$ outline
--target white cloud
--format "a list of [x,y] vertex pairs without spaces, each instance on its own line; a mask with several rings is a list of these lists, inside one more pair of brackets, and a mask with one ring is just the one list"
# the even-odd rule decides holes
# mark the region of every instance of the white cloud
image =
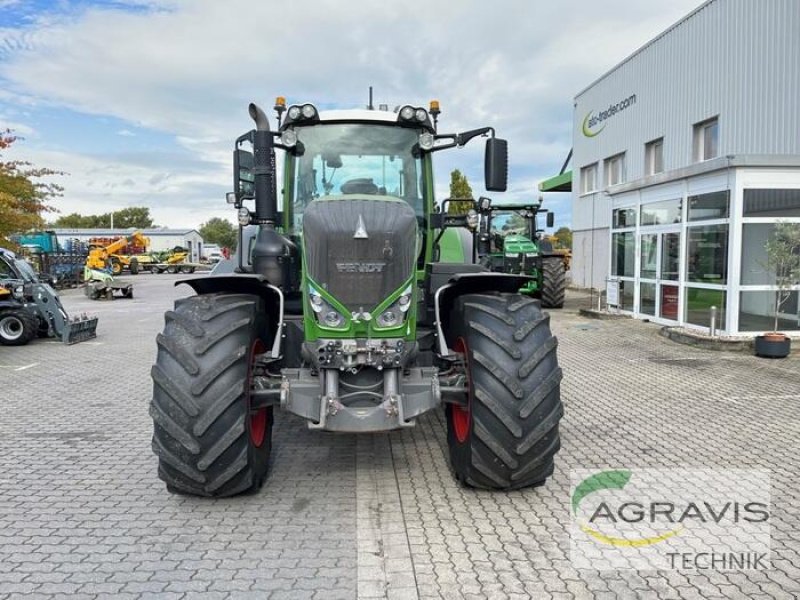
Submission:
[[[194,190],[204,182],[225,188],[229,178],[228,162],[233,139],[251,126],[245,108],[252,99],[269,108],[276,94],[295,100],[355,106],[366,104],[368,85],[374,85],[376,103],[426,103],[431,97],[442,101],[441,127],[448,131],[490,124],[509,140],[515,172],[549,175],[560,166],[571,143],[572,97],[595,78],[696,6],[700,0],[678,0],[665,4],[630,0],[538,2],[504,0],[488,5],[477,0],[425,4],[424,11],[407,3],[319,0],[284,5],[279,11],[273,2],[189,0],[172,2],[135,2],[158,10],[150,11],[95,8],[64,17],[42,16],[25,30],[0,30],[0,75],[9,85],[0,100],[13,97],[21,103],[62,106],[86,113],[118,117],[130,123],[169,133],[199,160],[219,166],[198,180],[174,172],[169,184],[176,193],[185,185]],[[77,198],[76,186],[89,187],[80,168],[70,179],[66,204]],[[447,162],[469,160],[464,170],[478,166],[479,152],[450,157]],[[130,194],[134,198],[140,182],[156,173],[137,173]],[[86,159],[63,156],[71,162]]]

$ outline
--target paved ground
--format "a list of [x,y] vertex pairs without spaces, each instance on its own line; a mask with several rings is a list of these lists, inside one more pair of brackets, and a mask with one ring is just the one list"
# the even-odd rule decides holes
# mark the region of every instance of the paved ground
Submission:
[[[144,598],[372,598],[797,598],[800,594],[800,496],[797,492],[800,418],[800,357],[771,362],[744,355],[708,353],[660,339],[655,326],[636,322],[588,321],[569,309],[553,312],[553,327],[559,337],[566,415],[562,423],[562,446],[554,477],[543,488],[513,493],[476,492],[456,485],[447,464],[444,422],[440,412],[426,416],[414,430],[379,436],[310,434],[297,419],[279,416],[271,476],[261,494],[219,502],[170,496],[156,476],[156,461],[150,450],[149,375],[163,313],[181,291],[170,286],[175,276],[139,275],[134,301],[90,302],[74,291],[63,294],[69,311],[99,314],[98,340],[68,347],[42,340],[22,348],[0,348],[0,376],[3,392],[0,422],[0,598]],[[762,467],[772,472],[773,524],[772,570],[742,573],[630,572],[576,571],[569,562],[568,515],[569,469],[605,467]]]

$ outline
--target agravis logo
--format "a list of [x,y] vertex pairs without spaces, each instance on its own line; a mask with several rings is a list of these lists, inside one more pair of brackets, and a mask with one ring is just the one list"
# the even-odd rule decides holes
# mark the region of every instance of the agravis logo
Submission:
[[[623,489],[631,477],[631,472],[626,470],[616,470],[612,471],[604,471],[586,478],[577,486],[572,496],[572,507],[573,515],[577,518],[579,505],[584,498],[594,492],[609,489]],[[585,523],[580,523],[581,530],[599,542],[617,547],[640,547],[655,544],[666,540],[680,533],[683,527],[678,527],[657,536],[629,539],[612,536],[604,534]],[[588,522],[592,523],[602,517],[614,519],[613,513],[605,502],[601,502],[590,517]],[[642,512],[637,512],[640,517]]]
[[620,469],[593,471],[584,469],[573,471],[570,504],[572,523],[570,530],[572,560],[578,568],[609,569],[676,569],[749,569],[768,568],[770,541],[770,495],[769,472],[738,469]]
[[[607,109],[600,111],[595,115],[595,111],[589,111],[585,116],[583,120],[581,129],[584,136],[590,138],[595,137],[603,131],[606,125],[604,121],[635,104],[637,99],[636,93],[635,93],[615,104],[611,104]],[[601,125],[598,129],[594,129],[597,125]]]

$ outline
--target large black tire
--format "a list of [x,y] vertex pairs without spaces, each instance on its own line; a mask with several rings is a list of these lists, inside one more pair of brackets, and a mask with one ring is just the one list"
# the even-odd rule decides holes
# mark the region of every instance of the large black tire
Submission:
[[266,477],[271,450],[272,409],[265,409],[251,414],[249,391],[254,353],[263,352],[269,342],[263,301],[255,296],[243,294],[210,294],[176,300],[174,311],[166,312],[164,333],[157,336],[158,354],[151,372],[154,388],[150,411],[154,424],[153,449],[159,460],[158,474],[170,491],[206,497],[224,497],[258,490]]
[[476,294],[459,297],[451,314],[451,347],[466,355],[470,393],[468,410],[451,404],[447,406],[448,440],[451,463],[457,478],[469,486],[486,489],[516,489],[543,484],[554,468],[554,456],[560,447],[558,425],[564,411],[560,398],[561,371],[556,358],[557,340],[550,331],[549,316],[541,311],[539,302],[521,294]]
[[566,289],[566,272],[563,259],[559,257],[549,257],[543,259],[543,272],[541,296],[541,303],[544,308],[562,308],[564,304]]
[[121,261],[116,257],[112,256],[110,259],[111,267],[111,271],[113,276],[118,276],[122,273],[123,269],[123,265]]
[[139,273],[139,264],[138,259],[134,257],[130,259],[129,264],[129,268],[131,275],[135,275]]
[[0,345],[9,346],[20,346],[29,343],[33,338],[37,336],[38,328],[38,317],[23,309],[12,309],[0,310]]

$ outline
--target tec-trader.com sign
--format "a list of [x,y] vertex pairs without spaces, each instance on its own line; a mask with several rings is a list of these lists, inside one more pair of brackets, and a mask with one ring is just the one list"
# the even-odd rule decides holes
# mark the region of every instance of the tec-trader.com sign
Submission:
[[582,123],[582,132],[585,137],[594,137],[600,134],[606,126],[606,120],[612,117],[635,104],[637,99],[636,93],[631,95],[601,111],[589,111],[585,116]]

